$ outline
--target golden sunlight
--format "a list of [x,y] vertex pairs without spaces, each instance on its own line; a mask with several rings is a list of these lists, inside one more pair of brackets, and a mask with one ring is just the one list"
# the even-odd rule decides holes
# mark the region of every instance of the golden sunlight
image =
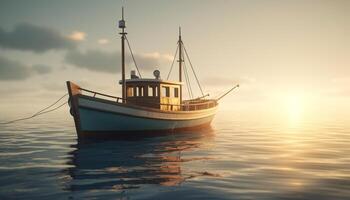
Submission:
[[287,113],[288,121],[293,124],[295,124],[299,121],[301,120],[305,107],[305,99],[302,95],[296,94],[286,95],[284,102],[285,102],[285,108]]

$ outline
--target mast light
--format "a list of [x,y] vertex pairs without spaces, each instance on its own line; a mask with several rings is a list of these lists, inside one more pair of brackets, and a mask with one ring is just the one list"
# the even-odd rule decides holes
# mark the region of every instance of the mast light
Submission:
[[120,20],[119,21],[119,28],[126,28],[125,21],[124,19]]

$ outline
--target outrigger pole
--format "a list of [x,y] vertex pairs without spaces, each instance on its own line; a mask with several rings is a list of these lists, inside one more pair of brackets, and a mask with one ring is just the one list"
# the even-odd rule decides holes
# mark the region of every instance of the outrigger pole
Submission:
[[121,36],[121,54],[122,60],[121,58],[122,70],[122,98],[123,103],[126,103],[126,89],[125,72],[125,42],[126,34],[125,29],[126,27],[124,17],[124,9],[122,6],[122,18],[119,22],[119,28],[123,29],[122,30],[122,32],[118,34],[122,35]]
[[222,95],[218,98],[215,100],[218,101],[224,97],[236,88],[240,87],[239,86],[239,84],[236,85],[228,91]]

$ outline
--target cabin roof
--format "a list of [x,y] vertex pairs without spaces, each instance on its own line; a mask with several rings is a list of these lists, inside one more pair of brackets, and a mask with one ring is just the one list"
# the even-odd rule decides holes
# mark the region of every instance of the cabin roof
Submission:
[[[125,79],[126,83],[149,83],[164,84],[181,85],[183,84],[183,82],[173,81],[164,80],[160,79],[153,79],[141,78],[143,79],[139,78],[133,78],[131,79]],[[122,82],[120,79],[119,84],[122,84]]]

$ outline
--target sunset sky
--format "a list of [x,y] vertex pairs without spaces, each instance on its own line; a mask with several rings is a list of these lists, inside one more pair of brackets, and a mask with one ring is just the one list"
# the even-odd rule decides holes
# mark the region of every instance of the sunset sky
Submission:
[[[30,113],[54,101],[66,92],[65,80],[70,80],[85,88],[120,96],[120,88],[117,83],[120,78],[120,37],[117,23],[121,15],[121,7],[124,6],[128,37],[143,77],[152,77],[153,69],[159,69],[163,78],[167,75],[175,52],[178,34],[178,26],[182,27],[183,40],[205,91],[215,97],[238,83],[242,86],[222,101],[221,109],[228,109],[239,112],[251,111],[276,113],[282,116],[293,118],[303,113],[315,116],[328,115],[335,117],[350,113],[350,1],[344,0],[292,0],[288,1],[272,0],[192,1],[104,1],[71,0],[50,1],[38,0],[34,1],[0,0],[0,108],[1,118],[23,112]],[[127,77],[134,66],[128,56]],[[173,79],[178,75],[173,73]]]

